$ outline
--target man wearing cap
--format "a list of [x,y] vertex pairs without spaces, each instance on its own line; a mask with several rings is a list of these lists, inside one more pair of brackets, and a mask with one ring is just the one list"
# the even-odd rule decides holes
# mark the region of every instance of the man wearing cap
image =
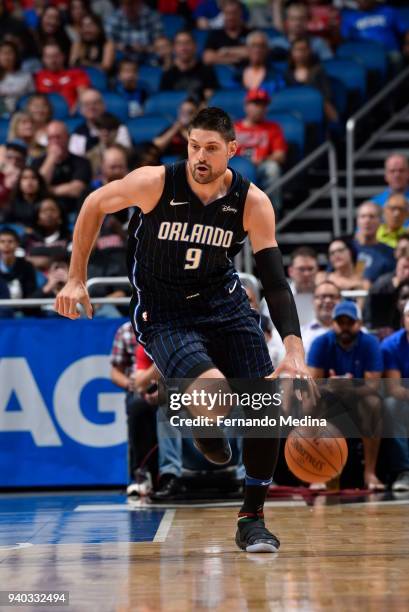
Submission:
[[[364,379],[368,381],[380,379],[383,371],[383,365],[382,356],[378,340],[374,337],[362,331],[362,319],[360,311],[357,305],[350,301],[343,301],[335,306],[332,315],[332,329],[314,340],[308,353],[307,362],[314,379],[333,378]],[[369,381],[363,386],[345,384],[345,391],[349,396],[354,395],[354,400],[358,407],[362,427],[366,426],[365,420],[379,423],[382,408],[381,399]],[[379,449],[380,439],[372,437],[363,437],[364,455],[365,462],[364,473],[364,483],[367,488],[373,490],[383,489],[384,486],[377,477],[375,471]],[[342,387],[337,385],[340,395],[344,394]]]
[[249,158],[256,167],[256,180],[259,187],[272,199],[275,209],[280,208],[279,195],[274,187],[281,174],[281,167],[285,163],[288,147],[281,129],[277,123],[266,119],[270,98],[267,92],[261,89],[255,89],[248,92],[245,99],[245,118],[235,123],[236,139],[238,143],[237,155]]
[[409,299],[403,308],[403,327],[383,341],[381,347],[384,362],[385,376],[388,380],[388,389],[390,396],[386,403],[387,410],[392,426],[392,436],[387,440],[390,453],[390,470],[394,479],[391,490],[398,491],[409,491],[409,430],[408,426],[409,420],[409,384],[401,379],[409,379]]

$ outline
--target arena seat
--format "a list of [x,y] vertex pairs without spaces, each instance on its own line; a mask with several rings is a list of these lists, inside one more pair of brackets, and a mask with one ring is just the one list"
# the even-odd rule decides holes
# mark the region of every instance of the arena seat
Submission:
[[296,112],[303,120],[306,127],[306,147],[309,151],[323,141],[324,129],[324,118],[323,99],[321,93],[315,88],[301,85],[289,87],[279,91],[273,95],[269,110],[272,112]]
[[7,140],[7,136],[9,128],[9,119],[1,118],[0,119],[0,144],[4,144]]
[[102,92],[106,91],[108,88],[108,81],[106,73],[100,69],[90,66],[81,66],[82,70],[86,72],[89,77],[92,87]]
[[342,82],[349,92],[354,94],[357,93],[360,101],[362,102],[365,98],[366,94],[366,71],[363,65],[352,60],[339,58],[333,58],[323,62],[322,65],[327,75],[336,78]]
[[239,156],[233,156],[229,162],[229,166],[244,176],[250,181],[256,183],[256,168],[252,161],[245,157]]
[[215,106],[223,109],[235,120],[243,118],[245,113],[244,110],[244,101],[246,93],[246,90],[242,89],[238,89],[233,91],[226,91],[222,90],[215,92],[208,102],[209,106]]
[[279,124],[283,132],[290,149],[288,157],[290,164],[297,162],[301,159],[304,153],[305,145],[305,127],[302,119],[294,113],[276,112],[269,110],[267,117],[270,120]]
[[236,76],[236,71],[231,66],[219,64],[214,66],[215,71],[220,87],[224,90],[234,90],[241,89],[241,85]]
[[380,79],[385,79],[387,74],[388,65],[386,52],[382,46],[372,41],[351,41],[343,43],[339,46],[336,52],[337,58],[351,59],[365,67],[369,71],[377,73]]
[[167,129],[171,124],[164,116],[151,116],[149,117],[139,117],[128,120],[127,126],[132,139],[135,144],[152,141],[157,136]]
[[169,118],[169,120],[174,120],[177,116],[179,105],[190,95],[185,91],[164,91],[153,95],[148,98],[145,104],[145,116],[160,116]]
[[65,123],[68,129],[70,134],[78,127],[83,123],[84,123],[84,118],[80,115],[76,115],[72,116],[65,119],[64,118],[64,123]]
[[339,114],[341,119],[346,119],[348,108],[348,93],[346,88],[341,80],[335,77],[329,77],[331,89],[331,100],[337,110]]
[[185,20],[182,16],[178,15],[161,15],[161,18],[165,34],[168,38],[173,39],[178,32],[186,28],[186,24]]
[[103,94],[103,98],[106,106],[106,110],[114,115],[123,122],[128,122],[128,102],[120,95],[118,93],[105,91]]
[[203,53],[208,35],[210,34],[207,30],[193,29],[192,33],[196,42],[197,48],[197,53],[199,57],[201,57]]
[[160,84],[163,72],[160,67],[145,65],[141,65],[138,70],[138,84],[150,94],[153,94],[159,92]]

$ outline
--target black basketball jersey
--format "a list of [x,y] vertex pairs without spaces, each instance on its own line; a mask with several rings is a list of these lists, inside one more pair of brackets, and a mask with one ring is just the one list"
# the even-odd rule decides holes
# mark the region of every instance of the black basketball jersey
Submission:
[[165,182],[162,194],[155,208],[148,214],[137,211],[129,223],[128,264],[130,280],[134,290],[134,300],[142,310],[143,320],[163,321],[171,316],[188,317],[191,310],[198,316],[201,305],[209,304],[220,288],[237,279],[231,256],[240,250],[246,236],[243,226],[243,211],[250,183],[234,170],[231,186],[227,194],[205,206],[191,189],[186,176],[186,161],[165,165]]

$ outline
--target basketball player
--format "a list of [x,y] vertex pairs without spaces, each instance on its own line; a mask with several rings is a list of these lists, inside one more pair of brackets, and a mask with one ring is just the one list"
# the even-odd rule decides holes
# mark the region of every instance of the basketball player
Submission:
[[[192,379],[257,378],[271,377],[273,369],[263,334],[228,254],[238,250],[248,234],[272,319],[284,342],[287,354],[272,376],[285,372],[292,377],[311,378],[305,363],[296,307],[285,277],[281,256],[275,237],[275,218],[271,202],[261,190],[228,167],[228,160],[234,156],[237,147],[232,122],[223,109],[207,108],[198,114],[189,128],[188,160],[164,166],[139,168],[120,180],[111,182],[90,194],[81,209],[75,227],[69,281],[57,296],[55,307],[58,313],[72,319],[78,319],[77,304],[82,303],[88,316],[92,317],[92,309],[86,287],[88,258],[105,214],[114,213],[127,207],[139,206],[129,225],[129,271],[133,292],[131,303],[131,318],[137,336],[165,379]],[[244,502],[239,514],[236,544],[248,552],[277,552],[280,542],[264,525],[263,506],[276,462],[279,440],[270,438],[245,438],[243,444],[243,460],[246,470]],[[230,461],[231,451],[227,438],[196,438],[196,444],[208,460],[221,465]]]

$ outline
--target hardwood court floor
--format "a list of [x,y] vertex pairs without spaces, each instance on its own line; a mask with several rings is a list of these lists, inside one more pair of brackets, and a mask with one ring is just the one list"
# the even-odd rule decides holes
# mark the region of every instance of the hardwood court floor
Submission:
[[[234,542],[236,508],[182,508],[164,511],[129,507],[123,498],[118,496],[76,498],[59,505],[49,498],[49,503],[31,507],[29,497],[22,505],[11,499],[6,507],[0,500],[0,590],[70,590],[70,606],[55,609],[102,612],[211,610],[216,611],[313,611],[317,610],[402,611],[409,611],[409,500],[351,504],[323,498],[310,507],[302,500],[271,502],[266,511],[267,523],[283,542],[279,554],[250,555],[236,549]],[[18,610],[51,609],[23,607]]]

